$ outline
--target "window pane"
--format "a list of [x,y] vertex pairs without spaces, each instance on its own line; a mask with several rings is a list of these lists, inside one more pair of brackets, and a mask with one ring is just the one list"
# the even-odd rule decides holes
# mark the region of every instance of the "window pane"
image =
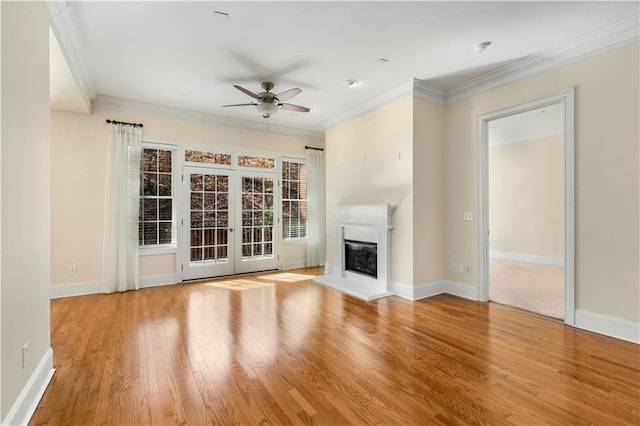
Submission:
[[157,231],[157,222],[144,222],[143,231],[144,236],[143,237],[145,245],[153,245],[158,244]]
[[144,199],[143,204],[143,221],[154,221],[158,220],[158,199],[154,198],[149,199]]
[[143,195],[148,196],[153,196],[157,195],[157,173],[143,173]]
[[172,150],[162,149],[143,148],[141,160],[140,192],[139,237],[140,245],[172,244],[174,236],[173,227],[174,226],[172,190]]
[[158,174],[158,190],[157,194],[160,196],[172,196],[172,174]]
[[[303,163],[297,162],[283,162],[282,185],[282,234],[283,238],[299,238],[306,237],[307,215],[307,208],[306,199],[307,195],[306,184],[306,167]],[[265,203],[272,203],[272,199],[265,199]]]
[[171,166],[172,161],[171,156],[172,152],[168,150],[158,150],[157,152],[158,162],[158,166],[157,170],[160,172],[169,173],[172,171]]
[[157,150],[153,149],[144,149],[142,155],[142,165],[141,169],[144,171],[158,171],[157,164]]
[[243,167],[266,168],[275,168],[275,160],[271,158],[261,157],[240,156],[238,158],[238,165]]
[[218,175],[216,181],[217,185],[216,190],[219,192],[228,192],[228,187],[229,185],[228,180],[228,176],[224,176]]
[[192,176],[191,174],[191,191],[203,191],[203,175],[197,175],[193,174]]
[[158,219],[165,221],[172,221],[172,211],[173,199],[159,199],[159,212]]
[[172,241],[172,223],[170,222],[159,222],[159,239],[158,244],[170,244]]
[[212,164],[231,165],[231,154],[222,154],[209,152],[189,150],[185,150],[185,161],[192,162],[207,163]]

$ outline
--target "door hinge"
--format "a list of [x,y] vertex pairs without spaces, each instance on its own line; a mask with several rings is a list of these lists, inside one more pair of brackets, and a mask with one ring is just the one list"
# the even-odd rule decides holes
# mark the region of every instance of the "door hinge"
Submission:
[[184,226],[184,219],[181,219],[181,226]]
[[181,181],[184,182],[184,175],[181,175]]
[[181,265],[181,270],[184,271],[184,264]]

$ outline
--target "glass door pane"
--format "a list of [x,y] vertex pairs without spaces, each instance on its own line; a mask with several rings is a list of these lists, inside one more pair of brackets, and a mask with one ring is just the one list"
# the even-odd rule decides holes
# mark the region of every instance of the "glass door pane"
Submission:
[[229,199],[232,193],[232,175],[229,171],[190,167],[184,167],[183,196],[183,245],[184,249],[183,258],[183,280],[234,274],[234,260],[233,239],[229,236],[233,231],[233,202]]
[[239,176],[237,180],[238,184],[239,196],[237,219],[241,225],[236,236],[236,273],[241,273],[273,269],[278,269],[278,262],[277,245],[275,239],[277,235],[277,204],[275,187],[277,180],[277,175],[273,173],[249,172],[237,172]]

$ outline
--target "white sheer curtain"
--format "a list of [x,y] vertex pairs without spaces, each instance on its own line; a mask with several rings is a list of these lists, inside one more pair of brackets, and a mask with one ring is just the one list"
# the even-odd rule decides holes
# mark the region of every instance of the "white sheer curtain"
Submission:
[[138,229],[140,173],[140,166],[142,146],[141,138],[143,129],[134,126],[117,124],[110,124],[107,154],[105,197],[104,243],[103,252],[103,292],[108,293],[119,291],[135,290],[139,289],[138,274]]
[[325,189],[324,160],[323,151],[311,149],[305,151],[306,166],[308,218],[307,221],[307,266],[324,266],[326,254],[325,231]]

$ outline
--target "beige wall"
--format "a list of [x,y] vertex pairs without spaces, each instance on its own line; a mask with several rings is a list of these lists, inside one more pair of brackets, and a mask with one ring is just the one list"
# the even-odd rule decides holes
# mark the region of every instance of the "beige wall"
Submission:
[[564,257],[564,148],[562,135],[548,137],[499,145],[489,147],[488,164],[490,250],[553,257]]
[[[445,261],[459,260],[472,265],[472,272],[477,270],[477,225],[475,221],[464,222],[461,215],[464,210],[477,211],[477,149],[476,116],[575,86],[575,121],[576,139],[575,170],[576,196],[576,308],[582,310],[637,322],[640,321],[639,225],[639,94],[638,43],[633,43],[528,79],[507,84],[449,105],[446,112],[445,177]],[[475,272],[468,276],[447,272],[447,279],[476,284]]]
[[[91,115],[55,111],[51,111],[51,189],[52,193],[51,240],[52,259],[51,272],[53,285],[94,282],[101,280],[101,273],[104,208],[104,184],[108,125],[104,123],[107,118],[144,123],[143,133],[145,138],[151,138],[169,143],[183,143],[195,146],[210,147],[214,146],[233,147],[295,155],[304,155],[304,145],[322,146],[322,143],[291,137],[213,126],[197,123],[140,115],[97,110]],[[157,256],[140,256],[140,274],[148,276],[175,273],[176,254],[165,254]],[[282,250],[281,259],[284,264],[298,263],[304,260],[306,251],[287,249]],[[68,274],[69,264],[77,264],[77,274]]]
[[[40,2],[0,2],[1,18],[1,139],[0,196],[2,208],[1,215],[0,262],[1,312],[0,414],[4,424],[7,415],[50,347],[49,305],[50,257],[49,241],[50,237],[49,214],[50,209],[49,174],[49,113],[48,16],[45,5]],[[27,364],[22,368],[22,345],[29,343]],[[23,420],[14,418],[14,422]]]
[[336,265],[335,256],[335,232],[332,213],[332,209],[337,206],[369,204],[396,204],[393,220],[391,272],[393,282],[413,284],[413,162],[412,158],[413,134],[412,126],[413,116],[413,101],[411,97],[400,101],[326,131],[326,171],[327,239],[327,264]]
[[444,189],[443,174],[444,152],[444,117],[445,109],[444,105],[417,98],[414,98],[413,107],[413,194],[414,198],[413,225],[414,284],[422,284],[442,280],[444,272],[444,231],[443,227],[444,215]]

